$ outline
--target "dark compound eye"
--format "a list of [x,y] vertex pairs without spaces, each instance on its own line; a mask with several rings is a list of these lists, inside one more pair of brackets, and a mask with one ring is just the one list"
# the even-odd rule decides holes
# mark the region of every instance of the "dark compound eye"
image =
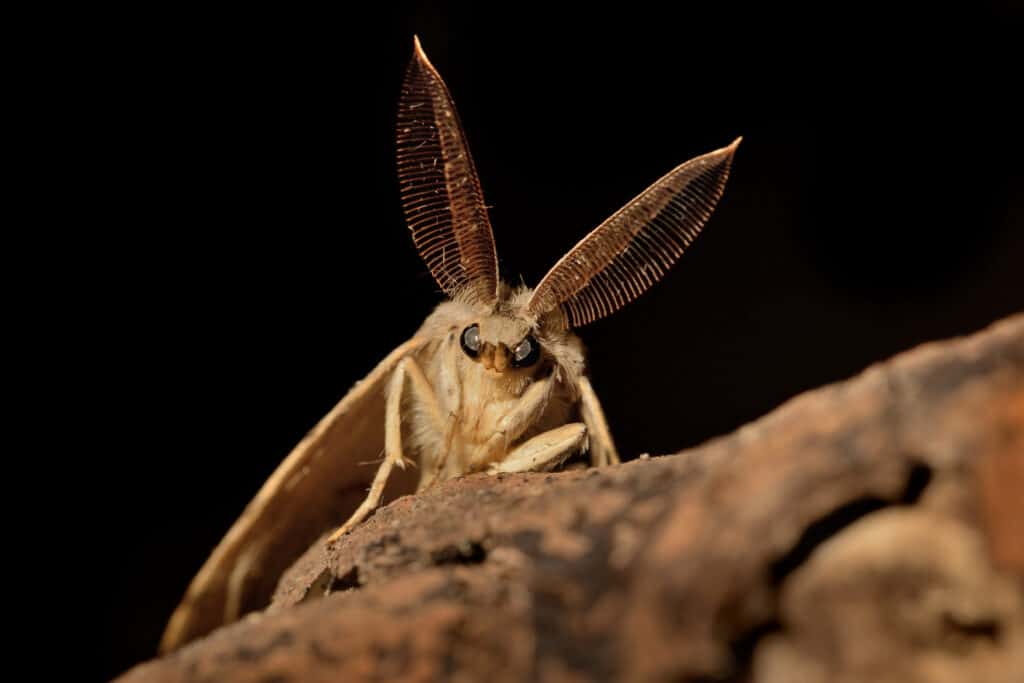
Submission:
[[479,327],[476,323],[463,330],[460,340],[461,346],[464,352],[470,357],[475,358],[478,356],[480,349],[480,342]]
[[540,346],[536,339],[531,335],[527,335],[512,351],[512,360],[511,365],[514,367],[527,367],[531,366],[537,362],[540,356]]

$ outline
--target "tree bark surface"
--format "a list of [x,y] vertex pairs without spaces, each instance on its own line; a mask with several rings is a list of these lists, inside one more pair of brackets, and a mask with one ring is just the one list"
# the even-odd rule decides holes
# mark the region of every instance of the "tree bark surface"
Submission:
[[756,681],[766,683],[1024,681],[1024,315],[1017,315],[969,338],[925,345],[876,365],[855,378],[803,394],[737,432],[675,455],[638,460],[611,468],[540,474],[466,477],[391,503],[332,546],[321,538],[283,577],[270,607],[159,660],[140,665],[118,679],[124,683],[167,681],[610,681]]

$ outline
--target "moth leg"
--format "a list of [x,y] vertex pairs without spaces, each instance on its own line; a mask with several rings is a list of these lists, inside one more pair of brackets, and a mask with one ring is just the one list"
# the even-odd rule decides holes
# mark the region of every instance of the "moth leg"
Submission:
[[399,386],[391,387],[388,396],[390,409],[387,417],[394,417],[390,420],[386,420],[385,455],[393,454],[397,459],[396,464],[403,470],[409,461],[402,456],[400,419],[401,395],[396,399],[393,408],[390,404],[392,393],[402,393],[405,386],[404,379],[409,379],[412,393],[417,407],[425,410],[428,416],[436,438],[440,438],[447,430],[447,424],[436,395],[425,375],[413,358],[407,357],[400,362],[395,374],[402,374],[403,378],[395,380]]
[[479,471],[492,460],[507,454],[508,444],[520,437],[537,419],[543,412],[550,396],[551,386],[551,378],[546,378],[531,384],[522,395],[515,407],[500,419],[495,431],[488,439],[481,451],[483,455],[479,460],[470,464],[471,470]]
[[583,376],[577,381],[581,397],[581,415],[590,435],[590,455],[592,466],[597,467],[617,464],[621,462],[599,401],[587,377]]
[[334,541],[366,519],[379,503],[385,486],[395,463],[393,459],[386,457],[379,467],[370,488],[367,496],[346,522],[331,535],[327,542]]
[[424,463],[422,474],[417,491],[428,488],[436,483],[440,478],[444,470],[452,450],[457,423],[453,418],[448,424],[443,432],[444,436],[441,442],[442,447],[437,456],[432,463]]
[[376,473],[367,496],[346,522],[330,536],[329,542],[333,541],[366,519],[379,504],[392,469],[397,465],[400,469],[404,469],[409,461],[403,456],[401,430],[401,411],[403,395],[407,378],[411,381],[412,390],[421,405],[425,405],[434,427],[443,433],[444,423],[438,402],[432,388],[419,367],[411,357],[406,357],[400,362],[389,380],[385,406],[385,452],[384,459]]
[[529,439],[515,448],[502,460],[492,465],[488,471],[492,473],[509,472],[545,471],[554,467],[585,446],[587,438],[587,429],[585,425],[577,422],[568,424],[542,433]]

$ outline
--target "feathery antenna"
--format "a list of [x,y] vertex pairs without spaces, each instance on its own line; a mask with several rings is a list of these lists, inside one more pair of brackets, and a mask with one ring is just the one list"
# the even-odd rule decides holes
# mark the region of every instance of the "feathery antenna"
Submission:
[[407,222],[415,245],[440,287],[450,296],[458,296],[470,303],[492,304],[496,300],[498,285],[498,266],[492,231],[475,167],[453,102],[444,82],[423,51],[419,39],[415,36],[413,57],[407,71],[400,98],[397,131],[397,157],[401,196]]
[[527,305],[527,311],[538,317],[561,306],[570,327],[577,327],[609,315],[636,298],[662,277],[681,256],[706,223],[723,192],[735,151],[742,138],[738,138],[728,146],[685,162],[661,178],[592,231],[561,259],[540,282]]

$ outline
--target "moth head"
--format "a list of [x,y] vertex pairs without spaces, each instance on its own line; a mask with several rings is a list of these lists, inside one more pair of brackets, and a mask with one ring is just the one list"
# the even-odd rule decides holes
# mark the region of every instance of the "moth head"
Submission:
[[522,378],[534,376],[541,368],[554,364],[559,365],[566,363],[566,344],[571,345],[571,332],[561,324],[546,325],[525,313],[525,305],[532,291],[524,287],[514,290],[503,283],[499,289],[497,305],[488,309],[463,305],[460,310],[465,311],[454,327],[458,332],[458,341],[463,357],[490,373]]
[[729,145],[681,164],[654,183],[587,235],[552,268],[534,290],[519,290],[513,296],[503,292],[499,276],[494,239],[476,170],[449,90],[416,39],[400,100],[398,123],[398,167],[403,205],[413,241],[440,287],[453,299],[488,312],[464,327],[462,343],[467,356],[495,369],[526,368],[533,357],[531,335],[543,348],[546,334],[556,345],[569,330],[609,315],[640,295],[664,276],[700,232],[723,193],[739,138]]

